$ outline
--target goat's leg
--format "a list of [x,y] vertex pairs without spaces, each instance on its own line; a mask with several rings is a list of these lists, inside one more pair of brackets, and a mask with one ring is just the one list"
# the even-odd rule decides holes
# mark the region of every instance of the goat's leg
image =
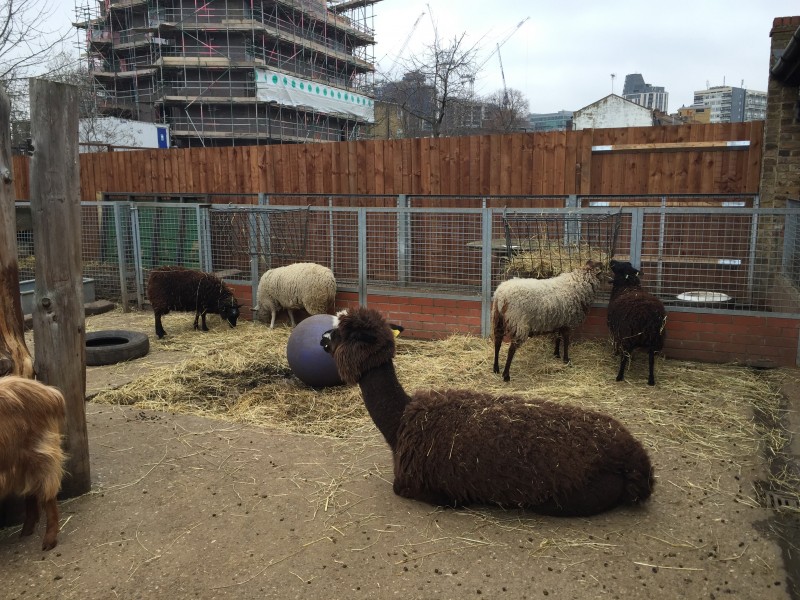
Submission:
[[46,515],[46,531],[43,539],[42,550],[50,550],[57,545],[57,537],[59,530],[59,512],[57,502],[55,498],[51,498],[44,502],[44,507]]
[[509,347],[507,358],[504,369],[503,374],[503,380],[506,382],[510,381],[510,367],[515,353],[518,346],[516,342],[512,340]]
[[655,385],[654,372],[654,366],[655,352],[652,348],[649,351],[649,368],[648,385],[653,386]]
[[[566,365],[570,363],[569,354],[570,334],[570,330],[567,328],[562,328],[559,332],[560,338],[563,338],[563,350],[564,348],[563,357],[563,361]],[[558,356],[558,354],[555,355]]]
[[25,497],[25,520],[21,531],[20,536],[27,536],[33,533],[40,517],[40,512],[38,498],[34,495],[29,495]]

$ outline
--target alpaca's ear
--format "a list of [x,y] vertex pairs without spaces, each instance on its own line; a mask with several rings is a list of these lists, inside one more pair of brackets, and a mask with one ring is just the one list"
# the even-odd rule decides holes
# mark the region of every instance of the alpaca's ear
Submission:
[[351,333],[349,341],[354,341],[361,342],[367,344],[374,344],[377,340],[376,336],[372,333],[368,331],[361,330]]

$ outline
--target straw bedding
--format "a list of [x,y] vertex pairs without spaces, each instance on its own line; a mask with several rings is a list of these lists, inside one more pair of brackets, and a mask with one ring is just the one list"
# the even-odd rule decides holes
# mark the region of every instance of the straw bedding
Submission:
[[[540,345],[550,341],[533,338],[517,355],[517,377],[508,385],[492,373],[492,341],[470,336],[453,336],[445,340],[429,342],[399,338],[395,363],[400,381],[409,392],[423,387],[460,387],[532,397],[544,397],[605,412],[618,418],[650,449],[658,475],[667,475],[667,465],[702,465],[712,473],[715,465],[759,471],[765,455],[769,460],[779,455],[789,437],[782,424],[784,399],[779,390],[783,374],[781,370],[761,371],[727,365],[715,365],[662,359],[658,365],[659,381],[655,389],[645,385],[646,357],[634,355],[630,382],[614,382],[617,364],[608,342],[582,342],[575,344],[573,366],[565,366]],[[154,351],[180,351],[190,357],[169,367],[159,366],[125,386],[96,395],[94,402],[132,404],[141,408],[190,413],[280,429],[286,431],[347,440],[373,430],[357,386],[338,386],[315,391],[298,380],[289,369],[284,350],[291,330],[286,327],[269,328],[259,323],[242,322],[233,330],[211,318],[208,333],[193,332],[191,316],[172,315],[171,335],[162,342],[151,338],[151,356]],[[789,469],[783,469],[772,486],[797,495],[797,479]],[[143,313],[130,328],[146,331],[153,337],[151,313]],[[102,318],[115,319],[113,313],[87,319],[87,330],[106,328]],[[750,489],[736,491],[737,502],[756,505]]]

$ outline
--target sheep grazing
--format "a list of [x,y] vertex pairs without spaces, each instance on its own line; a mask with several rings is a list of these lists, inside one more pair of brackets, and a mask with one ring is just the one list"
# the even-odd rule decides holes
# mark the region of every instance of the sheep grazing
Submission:
[[21,536],[32,535],[40,516],[40,504],[46,515],[46,531],[43,539],[42,550],[49,550],[56,546],[59,527],[59,513],[56,497],[61,485],[65,457],[61,447],[61,433],[65,417],[65,401],[60,391],[36,381],[17,376],[0,377],[0,499],[12,494],[25,498],[26,513]]
[[268,309],[271,313],[270,329],[274,327],[277,314],[282,308],[287,310],[292,326],[296,325],[292,310],[303,309],[311,315],[333,312],[336,293],[336,281],[331,269],[315,263],[304,262],[271,269],[264,273],[260,279],[257,291],[257,302],[260,318],[264,319]]
[[594,299],[600,282],[600,264],[590,260],[582,267],[549,279],[515,278],[501,283],[495,291],[492,308],[492,327],[495,348],[493,371],[499,373],[499,351],[505,337],[510,337],[510,344],[503,374],[503,381],[510,381],[510,366],[516,351],[528,337],[552,333],[556,334],[554,356],[560,357],[560,343],[563,338],[563,362],[569,364],[570,331],[583,322]]
[[666,312],[663,302],[652,294],[642,289],[639,276],[641,272],[634,268],[631,263],[612,260],[610,265],[613,276],[611,292],[607,312],[607,322],[612,338],[615,353],[621,353],[621,361],[616,381],[624,380],[625,370],[634,348],[647,348],[649,357],[649,368],[648,385],[655,385],[654,371],[655,353],[661,351],[665,342]]
[[161,318],[172,310],[183,312],[195,312],[194,329],[198,329],[198,321],[202,318],[202,330],[207,332],[206,313],[219,314],[221,318],[229,323],[230,327],[235,327],[240,313],[240,307],[229,287],[220,279],[212,274],[176,266],[166,266],[152,270],[147,283],[147,294],[155,316],[155,330],[159,339],[166,335]]
[[498,397],[469,390],[425,390],[409,396],[398,381],[393,364],[395,344],[393,331],[380,314],[372,309],[358,308],[339,313],[336,326],[322,335],[321,345],[333,357],[343,381],[360,386],[367,409],[394,454],[394,492],[398,495],[438,505],[455,507],[475,503],[524,508],[556,516],[588,516],[620,505],[641,502],[650,497],[654,484],[651,462],[644,448],[619,422],[604,414],[539,399],[533,400],[507,395]]

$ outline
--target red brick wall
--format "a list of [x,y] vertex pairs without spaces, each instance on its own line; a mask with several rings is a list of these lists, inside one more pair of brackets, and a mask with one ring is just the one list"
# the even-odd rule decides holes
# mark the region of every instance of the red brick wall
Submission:
[[[667,358],[715,363],[736,363],[759,367],[798,366],[798,342],[800,338],[800,320],[765,316],[668,311],[666,344],[664,354]],[[377,295],[368,295],[367,305],[385,314],[389,320],[405,326],[404,336],[414,339],[440,339],[454,333],[480,335],[480,302]],[[575,339],[609,339],[605,308],[593,307],[584,323],[575,333]],[[337,310],[359,305],[356,293],[338,293],[337,298]]]
[[[798,343],[800,339],[800,320],[779,317],[668,311],[667,335],[664,353],[667,358],[715,363],[736,363],[759,367],[798,366]],[[404,336],[414,339],[442,339],[454,333],[481,335],[480,301],[471,301],[369,294],[366,305],[381,312],[390,321],[405,327]],[[575,333],[574,340],[609,338],[604,307],[593,307],[582,326]],[[252,319],[251,289],[249,285],[232,285],[237,299],[242,305],[242,319]],[[358,293],[338,292],[336,302],[336,310],[358,306]]]

